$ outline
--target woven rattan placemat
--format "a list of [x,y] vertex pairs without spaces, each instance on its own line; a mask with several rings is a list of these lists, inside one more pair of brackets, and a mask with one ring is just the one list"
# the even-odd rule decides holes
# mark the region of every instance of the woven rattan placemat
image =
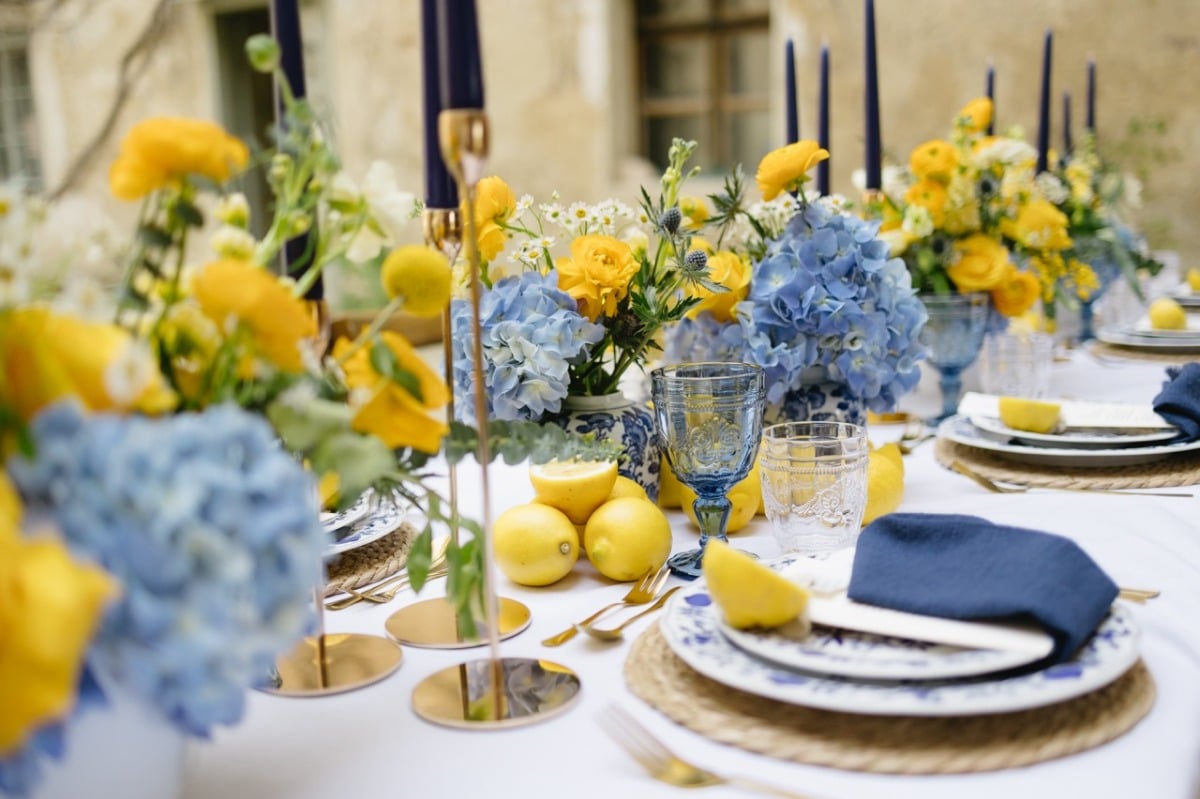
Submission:
[[656,624],[636,640],[625,663],[625,680],[634,694],[678,723],[714,740],[747,750],[798,762],[866,772],[918,774],[940,774],[990,771],[1042,762],[1099,746],[1131,729],[1152,707],[1156,691],[1152,676],[1141,661],[1117,681],[1098,691],[1056,705],[1005,714],[938,718],[863,716],[798,707],[751,695],[712,681],[691,669],[671,651]]
[[325,592],[327,596],[349,589],[353,589],[372,584],[397,572],[405,566],[409,549],[417,531],[409,522],[404,522],[390,533],[362,546],[343,552],[327,566],[327,582]]
[[1176,454],[1147,464],[1093,468],[1073,468],[1014,462],[986,451],[938,438],[935,448],[935,458],[947,468],[955,460],[961,461],[975,471],[991,479],[1034,487],[1092,490],[1101,489],[1144,489],[1200,485],[1200,451]]
[[1091,341],[1087,345],[1091,352],[1101,358],[1114,358],[1154,362],[1169,364],[1179,364],[1194,361],[1200,361],[1200,352],[1176,352],[1150,351],[1141,349],[1110,344],[1098,341]]

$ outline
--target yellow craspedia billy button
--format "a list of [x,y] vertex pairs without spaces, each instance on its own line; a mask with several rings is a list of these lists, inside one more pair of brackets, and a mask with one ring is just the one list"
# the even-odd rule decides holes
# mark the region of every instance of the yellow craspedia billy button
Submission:
[[451,291],[451,267],[445,255],[429,247],[418,245],[409,245],[396,248],[386,257],[381,270],[382,287],[391,298],[403,298],[402,310],[414,316],[429,317],[440,315],[449,303]]

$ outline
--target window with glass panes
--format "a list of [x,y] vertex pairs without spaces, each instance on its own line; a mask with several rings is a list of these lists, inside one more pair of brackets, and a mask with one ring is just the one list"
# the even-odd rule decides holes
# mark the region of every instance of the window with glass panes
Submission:
[[711,174],[728,170],[738,163],[750,171],[772,144],[769,134],[769,0],[636,0],[639,53],[639,110],[642,154],[661,168],[665,163],[672,138],[694,139],[699,143],[694,161]]
[[24,32],[0,31],[0,178],[18,180],[32,188],[39,188],[41,172],[35,147],[36,135],[33,97],[28,55],[28,37]]

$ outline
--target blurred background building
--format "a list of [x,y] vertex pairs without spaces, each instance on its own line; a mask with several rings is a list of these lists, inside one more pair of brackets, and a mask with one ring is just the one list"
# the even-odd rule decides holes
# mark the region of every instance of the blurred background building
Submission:
[[[862,0],[478,0],[489,112],[494,132],[492,166],[518,193],[596,201],[611,195],[634,201],[637,185],[654,181],[672,135],[698,139],[698,159],[715,187],[728,167],[741,161],[750,173],[764,152],[783,143],[784,41],[795,39],[802,137],[815,137],[818,51],[823,40],[831,47],[833,190],[852,195],[851,172],[862,164]],[[914,144],[947,134],[955,112],[982,91],[989,60],[996,70],[997,127],[1019,126],[1034,139],[1043,31],[1055,30],[1053,143],[1061,143],[1061,92],[1073,93],[1075,136],[1081,134],[1086,60],[1094,56],[1098,70],[1098,139],[1103,153],[1145,182],[1145,204],[1139,220],[1154,246],[1179,249],[1186,264],[1200,249],[1200,193],[1193,185],[1200,151],[1200,2],[1181,0],[877,0],[882,123],[886,159],[903,163]],[[0,177],[19,177],[51,195],[107,199],[106,172],[121,137],[134,122],[149,115],[189,115],[216,119],[251,142],[262,142],[272,116],[270,82],[250,71],[241,48],[248,35],[269,30],[267,0],[0,0]],[[301,0],[309,95],[330,121],[349,175],[360,177],[376,158],[392,163],[403,186],[420,195],[422,168],[419,0]],[[254,184],[246,185],[252,202],[263,201]]]

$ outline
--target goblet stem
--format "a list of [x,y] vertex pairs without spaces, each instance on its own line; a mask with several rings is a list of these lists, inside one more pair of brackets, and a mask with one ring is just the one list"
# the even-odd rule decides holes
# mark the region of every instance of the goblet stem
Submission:
[[936,421],[941,421],[955,414],[962,391],[961,369],[956,367],[941,367],[939,384],[942,395],[942,411]]
[[727,542],[726,532],[728,520],[731,510],[731,503],[725,496],[711,497],[700,496],[694,501],[693,506],[700,529],[699,550],[703,552],[710,537],[714,537],[723,542]]
[[1093,300],[1087,300],[1081,302],[1081,319],[1080,342],[1086,342],[1094,338]]

